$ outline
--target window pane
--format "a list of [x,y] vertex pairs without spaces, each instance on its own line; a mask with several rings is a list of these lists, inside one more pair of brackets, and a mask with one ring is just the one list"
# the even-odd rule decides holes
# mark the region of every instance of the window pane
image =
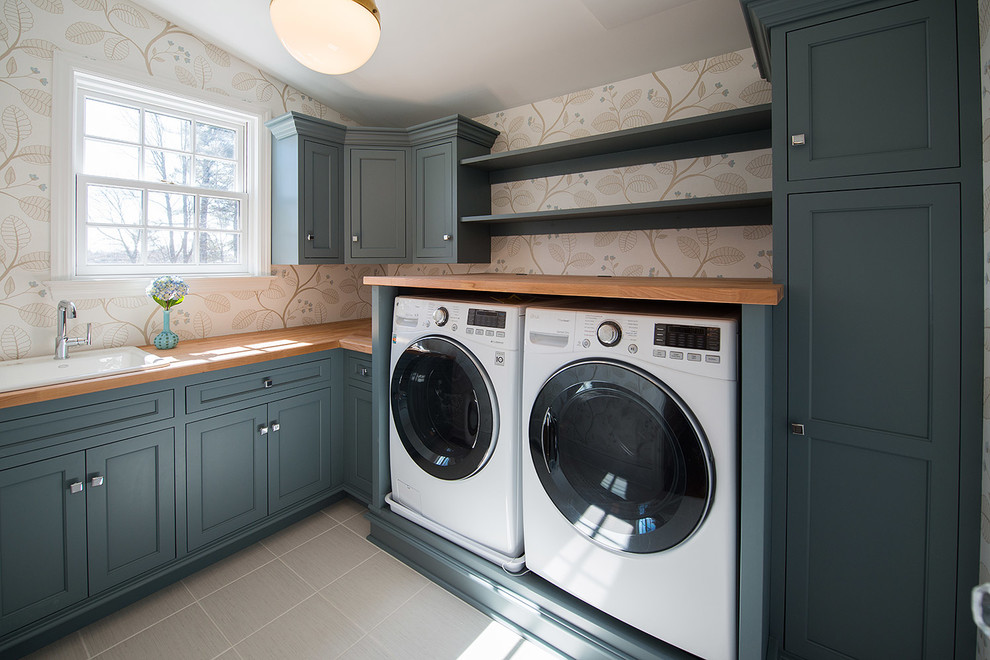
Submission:
[[139,132],[140,110],[137,108],[86,98],[84,109],[85,135],[95,137],[102,137],[116,140],[136,143],[140,141]]
[[148,263],[182,264],[194,262],[194,244],[195,231],[170,231],[148,230]]
[[84,173],[93,175],[135,179],[138,177],[138,171],[139,147],[120,144],[109,143],[97,140],[86,139],[84,146]]
[[195,195],[149,191],[148,196],[148,224],[152,226],[186,227],[191,228],[195,226]]
[[197,133],[197,153],[233,159],[236,155],[236,131],[209,124],[197,123],[196,127]]
[[162,181],[184,185],[189,183],[191,168],[191,156],[152,149],[147,149],[145,153],[145,168],[144,179],[150,181]]
[[196,157],[196,181],[195,185],[211,189],[233,191],[237,190],[236,179],[236,163],[208,158]]
[[140,248],[141,230],[109,227],[88,227],[87,232],[87,264],[135,264],[141,262]]
[[142,223],[143,214],[142,191],[133,189],[91,185],[87,189],[87,213],[86,222],[92,224],[136,225]]
[[200,237],[200,261],[204,264],[235,264],[240,263],[240,234],[234,234],[207,232],[201,232]]
[[240,204],[239,200],[219,198],[201,197],[201,228],[210,229],[231,230],[235,231],[240,229]]
[[191,151],[192,147],[191,140],[192,122],[189,120],[147,111],[145,115],[145,143],[152,146],[185,151]]

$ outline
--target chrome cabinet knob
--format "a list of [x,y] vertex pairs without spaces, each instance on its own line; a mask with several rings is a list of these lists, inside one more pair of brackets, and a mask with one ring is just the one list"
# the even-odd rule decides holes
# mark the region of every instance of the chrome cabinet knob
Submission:
[[451,241],[453,237],[452,236],[451,234],[443,234],[443,240],[446,241]]
[[359,237],[357,234],[353,234],[351,238],[352,242],[356,243],[359,242]]
[[802,436],[805,435],[805,428],[804,424],[796,423],[791,423],[791,431],[794,435],[798,435]]
[[94,476],[90,479],[90,487],[98,487],[103,485],[105,480],[103,476],[98,475]]
[[265,378],[263,381],[263,385],[265,389],[270,388],[273,386],[273,382],[271,378]]
[[367,367],[361,367],[360,370],[360,375],[364,377],[366,377],[369,375],[369,371]]
[[306,237],[307,240],[310,241],[314,241],[315,239],[315,235],[312,233],[308,233]]
[[83,491],[83,483],[80,481],[76,481],[69,484],[70,493],[74,494],[79,493]]
[[272,432],[276,432],[280,430],[280,424],[277,422],[273,422],[270,427]]
[[269,431],[269,427],[265,425],[260,425],[258,429],[260,434],[263,435],[267,435]]
[[791,136],[791,142],[792,146],[801,146],[806,144],[806,137],[804,133],[800,134],[796,134]]

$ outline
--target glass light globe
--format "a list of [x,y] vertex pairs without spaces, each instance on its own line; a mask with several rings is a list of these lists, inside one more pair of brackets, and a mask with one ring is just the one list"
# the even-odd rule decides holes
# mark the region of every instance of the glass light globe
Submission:
[[270,0],[270,15],[275,32],[289,53],[298,61],[313,70],[328,74],[341,74],[350,72],[362,66],[373,54],[379,41],[381,30],[376,7],[372,0]]

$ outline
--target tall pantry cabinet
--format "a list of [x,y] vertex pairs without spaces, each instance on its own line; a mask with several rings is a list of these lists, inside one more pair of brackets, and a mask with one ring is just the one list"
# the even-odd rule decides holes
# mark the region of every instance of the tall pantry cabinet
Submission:
[[968,613],[968,592],[978,579],[982,377],[982,221],[979,72],[976,2],[960,0],[789,2],[784,0],[742,0],[764,74],[773,81],[774,225],[775,279],[786,284],[785,300],[774,313],[774,496],[769,657],[829,660],[844,658],[974,658],[976,633]]

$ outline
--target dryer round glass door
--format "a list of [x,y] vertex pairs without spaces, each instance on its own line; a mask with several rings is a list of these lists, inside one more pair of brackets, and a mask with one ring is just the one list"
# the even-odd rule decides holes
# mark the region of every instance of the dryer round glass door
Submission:
[[424,471],[439,479],[454,480],[466,478],[480,470],[488,460],[493,450],[498,428],[496,400],[491,383],[483,367],[469,351],[454,341],[442,337],[430,336],[414,342],[400,356],[393,370],[390,392],[392,417],[401,442],[409,455]]
[[696,418],[683,402],[663,381],[631,365],[603,360],[582,360],[563,367],[548,380],[537,395],[529,422],[529,443],[534,467],[549,498],[574,527],[593,541],[612,550],[631,553],[652,553],[669,549],[685,541],[697,530],[708,513],[714,493],[715,477],[710,446]]

